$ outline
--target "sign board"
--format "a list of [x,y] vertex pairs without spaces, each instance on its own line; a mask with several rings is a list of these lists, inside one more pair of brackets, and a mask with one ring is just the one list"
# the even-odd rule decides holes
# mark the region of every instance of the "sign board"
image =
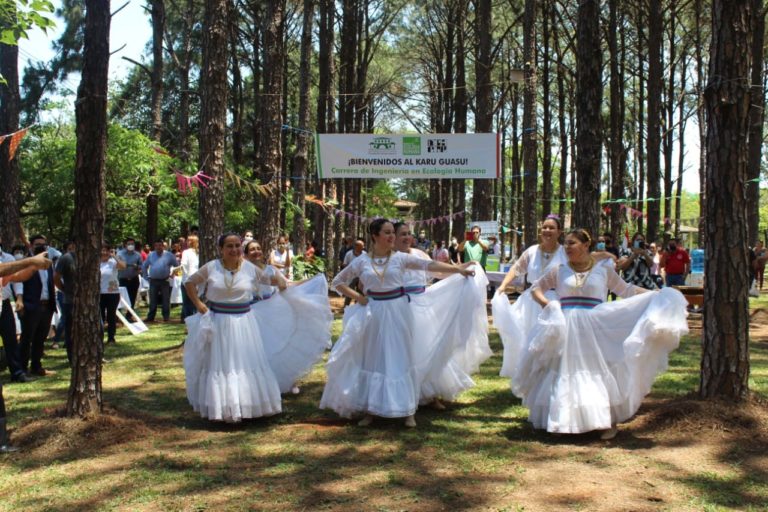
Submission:
[[364,179],[372,178],[443,179],[495,179],[501,176],[499,134],[484,133],[480,134],[316,134],[316,153],[319,178]]

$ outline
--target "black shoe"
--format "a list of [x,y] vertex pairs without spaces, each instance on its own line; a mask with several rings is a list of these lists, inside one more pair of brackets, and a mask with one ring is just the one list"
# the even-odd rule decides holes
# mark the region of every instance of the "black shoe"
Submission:
[[114,338],[107,340],[107,344],[116,344],[116,340]]
[[156,319],[147,317],[147,318],[144,319],[144,323],[154,323]]
[[33,379],[25,373],[22,372],[21,374],[15,375],[11,377],[11,381],[14,382],[25,383],[30,382],[35,379]]
[[6,425],[6,418],[0,418],[0,453],[11,453],[19,451],[19,448],[10,445],[10,441],[9,436],[7,432]]

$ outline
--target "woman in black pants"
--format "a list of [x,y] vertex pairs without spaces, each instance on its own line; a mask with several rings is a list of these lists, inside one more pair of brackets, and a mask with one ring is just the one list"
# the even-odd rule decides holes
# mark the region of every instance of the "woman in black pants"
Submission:
[[101,276],[100,287],[101,294],[100,299],[100,310],[102,321],[107,327],[107,343],[115,343],[116,322],[117,318],[116,313],[120,300],[118,274],[118,270],[122,270],[126,268],[126,263],[122,260],[115,256],[114,252],[108,244],[104,243],[101,250],[100,273]]

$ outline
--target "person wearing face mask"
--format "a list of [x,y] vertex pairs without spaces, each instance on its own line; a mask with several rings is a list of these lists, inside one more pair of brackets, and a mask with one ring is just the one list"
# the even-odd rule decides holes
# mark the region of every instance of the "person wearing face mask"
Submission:
[[277,247],[270,253],[269,264],[278,269],[286,279],[291,280],[292,278],[292,266],[293,254],[288,246],[287,239],[285,235],[278,236]]
[[125,287],[129,295],[131,308],[135,310],[135,304],[140,285],[140,280],[139,275],[143,261],[140,252],[136,250],[136,241],[132,238],[126,238],[123,244],[123,248],[118,251],[117,256],[120,260],[125,261],[126,267],[118,272],[119,284],[121,287]]
[[622,271],[622,277],[628,283],[650,290],[656,289],[656,287],[651,270],[653,266],[653,258],[645,243],[645,238],[643,234],[638,232],[633,235],[631,246],[621,251],[619,259],[616,266],[618,270]]
[[686,277],[689,272],[690,262],[690,258],[687,252],[680,246],[679,239],[675,238],[669,241],[668,249],[662,256],[660,264],[665,271],[666,277],[666,286],[684,286]]
[[[13,294],[10,281],[2,287],[2,305],[0,311],[0,336],[2,340],[9,371],[13,382],[27,382],[28,378],[25,373],[19,362],[18,346],[16,324],[16,320],[11,302]],[[3,251],[1,241],[0,244],[0,263],[9,263],[17,261],[14,256]]]
[[[45,270],[41,270],[35,273],[16,288],[16,310],[20,317],[22,328],[22,335],[19,353],[21,366],[26,371],[29,365],[30,372],[35,375],[42,376],[54,373],[43,368],[42,363],[44,344],[50,330],[52,317],[55,310],[55,292],[53,274],[53,269],[49,267]],[[32,252],[35,256],[48,251],[47,239],[42,235],[36,235],[30,238]]]

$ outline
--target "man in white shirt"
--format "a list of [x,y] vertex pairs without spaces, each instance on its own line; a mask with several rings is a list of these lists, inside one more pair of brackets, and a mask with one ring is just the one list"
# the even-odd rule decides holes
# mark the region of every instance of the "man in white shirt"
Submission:
[[[15,317],[11,302],[13,295],[10,282],[2,286],[2,304],[0,307],[0,336],[2,339],[9,371],[11,374],[11,380],[15,382],[26,382],[29,380],[19,362],[17,336]],[[11,254],[3,252],[2,247],[2,243],[0,240],[0,263],[8,263],[17,261]]]
[[[367,253],[364,249],[364,240],[359,239],[354,242],[352,249],[347,252],[344,258],[342,268],[346,268],[356,258]],[[360,279],[356,278],[351,281],[350,285],[353,289],[357,289]],[[345,306],[349,305],[351,301],[350,297],[345,297]]]

